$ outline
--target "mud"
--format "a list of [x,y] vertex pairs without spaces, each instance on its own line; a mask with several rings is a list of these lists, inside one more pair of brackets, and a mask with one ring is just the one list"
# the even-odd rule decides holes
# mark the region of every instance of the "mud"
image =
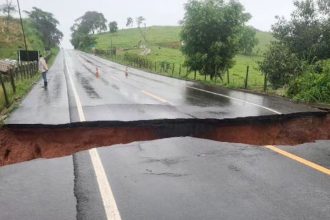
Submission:
[[4,127],[0,131],[0,166],[41,158],[52,158],[66,156],[81,151],[104,146],[109,146],[117,144],[124,144],[139,141],[145,141],[171,137],[179,137],[188,136],[207,139],[224,142],[241,143],[256,145],[294,145],[321,140],[330,140],[330,113],[312,113],[310,114],[297,114],[281,116],[268,116],[253,118],[248,118],[221,120],[197,120],[199,119],[175,120],[140,121],[132,122],[96,122],[54,126],[40,125],[12,125]]

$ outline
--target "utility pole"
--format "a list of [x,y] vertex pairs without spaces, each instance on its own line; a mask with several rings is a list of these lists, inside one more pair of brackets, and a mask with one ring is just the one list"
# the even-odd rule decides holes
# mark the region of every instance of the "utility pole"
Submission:
[[23,34],[24,41],[26,53],[27,53],[28,48],[27,47],[26,37],[25,34],[23,22],[21,14],[20,3],[19,5],[19,0],[17,0],[17,4],[20,18],[21,26]]

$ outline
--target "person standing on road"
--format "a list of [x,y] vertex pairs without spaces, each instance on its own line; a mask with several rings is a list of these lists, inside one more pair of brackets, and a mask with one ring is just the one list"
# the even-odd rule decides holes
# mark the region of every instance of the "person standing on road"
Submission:
[[47,76],[48,67],[46,61],[42,55],[40,53],[39,63],[38,61],[39,70],[42,74],[42,75],[44,82],[44,87],[47,88],[48,82],[47,83],[47,78],[46,74]]

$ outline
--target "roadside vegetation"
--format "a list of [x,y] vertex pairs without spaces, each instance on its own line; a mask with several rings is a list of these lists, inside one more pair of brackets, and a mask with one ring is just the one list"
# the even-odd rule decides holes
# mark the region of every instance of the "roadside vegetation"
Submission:
[[[59,50],[58,44],[64,35],[57,29],[58,21],[54,18],[52,14],[37,8],[33,8],[30,12],[26,12],[29,18],[23,19],[23,23],[27,40],[27,44],[28,50],[37,50],[44,54],[48,59],[48,64],[51,66]],[[17,50],[25,48],[21,26],[19,19],[13,17],[12,13],[16,11],[16,8],[12,1],[7,1],[7,3],[0,6],[0,10],[2,13],[0,17],[0,59],[6,59],[17,60]],[[40,74],[34,74],[29,77],[21,77],[18,79],[14,78],[16,87],[16,94],[12,89],[8,74],[3,76],[4,84],[7,89],[8,97],[11,106],[6,105],[3,89],[0,84],[0,120],[18,104],[19,100],[25,96],[35,83],[40,78]],[[8,7],[12,8],[8,14]]]
[[264,59],[259,63],[261,71],[268,77],[271,84],[274,89],[281,88],[286,88],[286,95],[295,100],[309,102],[326,103],[330,103],[330,16],[330,1],[326,0],[306,0],[294,2],[295,9],[289,20],[282,17],[277,17],[277,21],[272,28],[276,41],[273,41],[264,55]]
[[[155,26],[147,27],[145,18],[141,16],[135,19],[128,16],[125,29],[119,31],[115,21],[108,24],[111,30],[107,31],[106,18],[101,23],[105,28],[96,31],[91,28],[87,29],[86,34],[93,41],[78,44],[75,48],[96,54],[123,64],[129,65],[169,76],[191,79],[237,89],[246,89],[286,96],[294,100],[315,103],[329,103],[330,84],[329,80],[330,34],[330,5],[328,0],[302,0],[294,2],[295,10],[288,21],[282,17],[277,17],[277,21],[272,27],[272,32],[262,32],[246,25],[252,15],[245,12],[244,7],[237,1],[206,0],[202,1],[192,0],[186,4],[186,13],[179,26]],[[81,32],[76,28],[74,34]]]

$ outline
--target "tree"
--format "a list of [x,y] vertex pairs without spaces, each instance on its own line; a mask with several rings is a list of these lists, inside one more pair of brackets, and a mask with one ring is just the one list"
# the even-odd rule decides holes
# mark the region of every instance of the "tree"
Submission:
[[72,33],[71,36],[71,42],[75,49],[86,49],[93,46],[96,42],[96,38],[92,35],[96,33],[94,32],[99,32],[107,30],[107,28],[106,24],[107,20],[105,19],[103,14],[93,11],[87,11],[83,16],[76,19],[74,24],[71,28]]
[[277,89],[286,85],[290,82],[290,80],[295,78],[303,72],[304,68],[303,62],[293,53],[289,49],[286,45],[280,42],[275,41],[271,43],[271,44],[267,51],[265,52],[263,61],[259,62],[259,67],[262,72],[267,75],[267,80],[271,83],[273,88]]
[[59,31],[57,27],[59,23],[54,17],[53,14],[42,10],[34,6],[32,12],[25,12],[28,14],[29,18],[32,23],[40,33],[45,46],[50,47],[59,46],[60,42],[63,37],[63,32]]
[[12,14],[17,11],[16,8],[16,6],[14,5],[12,0],[6,0],[6,3],[0,6],[0,12],[4,14],[5,15],[6,15],[6,29],[8,32],[9,28],[9,22],[12,17]]
[[295,10],[291,15],[291,20],[286,20],[285,18],[277,16],[277,23],[272,26],[274,37],[279,41],[283,43],[294,53],[301,59],[306,60],[310,63],[314,63],[318,60],[323,59],[330,58],[330,40],[329,36],[330,34],[329,15],[328,11],[330,2],[329,0],[320,0],[316,2],[312,0],[294,1]]
[[95,34],[95,32],[99,32],[106,31],[107,29],[107,24],[106,26],[107,21],[102,13],[101,13],[94,11],[88,11],[81,17],[75,20],[75,24],[78,25],[79,25],[80,30],[85,33],[91,34]]
[[202,74],[209,75],[213,78],[216,74],[221,73],[233,66],[234,63],[233,58],[239,51],[239,41],[246,22],[251,18],[250,14],[244,12],[244,8],[239,2],[232,0],[228,2],[221,0],[205,0],[201,1],[197,0],[190,0],[185,6],[186,11],[183,21],[183,25],[181,34],[181,38],[183,42],[182,51],[185,55],[186,59],[185,64],[187,66],[192,70],[200,71]]
[[109,27],[110,33],[114,33],[118,31],[118,25],[116,21],[111,22],[109,23]]
[[258,40],[256,37],[256,30],[252,27],[245,27],[242,32],[242,35],[239,42],[240,46],[240,52],[245,55],[251,55],[253,51],[253,48],[258,44]]
[[330,12],[330,0],[318,0],[317,3],[321,13],[322,13],[329,16]]
[[96,40],[95,36],[89,34],[83,33],[81,33],[76,31],[72,33],[71,38],[71,43],[74,47],[74,49],[86,49],[96,44]]
[[268,76],[269,80],[274,88],[279,88],[286,85],[294,85],[290,82],[294,81],[302,75],[309,66],[321,60],[330,58],[330,26],[329,11],[330,0],[320,0],[316,1],[310,0],[294,1],[295,9],[291,15],[290,20],[277,16],[277,22],[272,26],[273,34],[276,40],[277,41],[271,43],[270,47],[266,53],[263,61],[258,64],[262,72]]
[[140,16],[136,18],[136,22],[139,29],[141,25],[145,20],[146,20],[143,16]]
[[133,18],[129,17],[127,19],[126,27],[127,27],[131,26],[132,28],[133,24]]

